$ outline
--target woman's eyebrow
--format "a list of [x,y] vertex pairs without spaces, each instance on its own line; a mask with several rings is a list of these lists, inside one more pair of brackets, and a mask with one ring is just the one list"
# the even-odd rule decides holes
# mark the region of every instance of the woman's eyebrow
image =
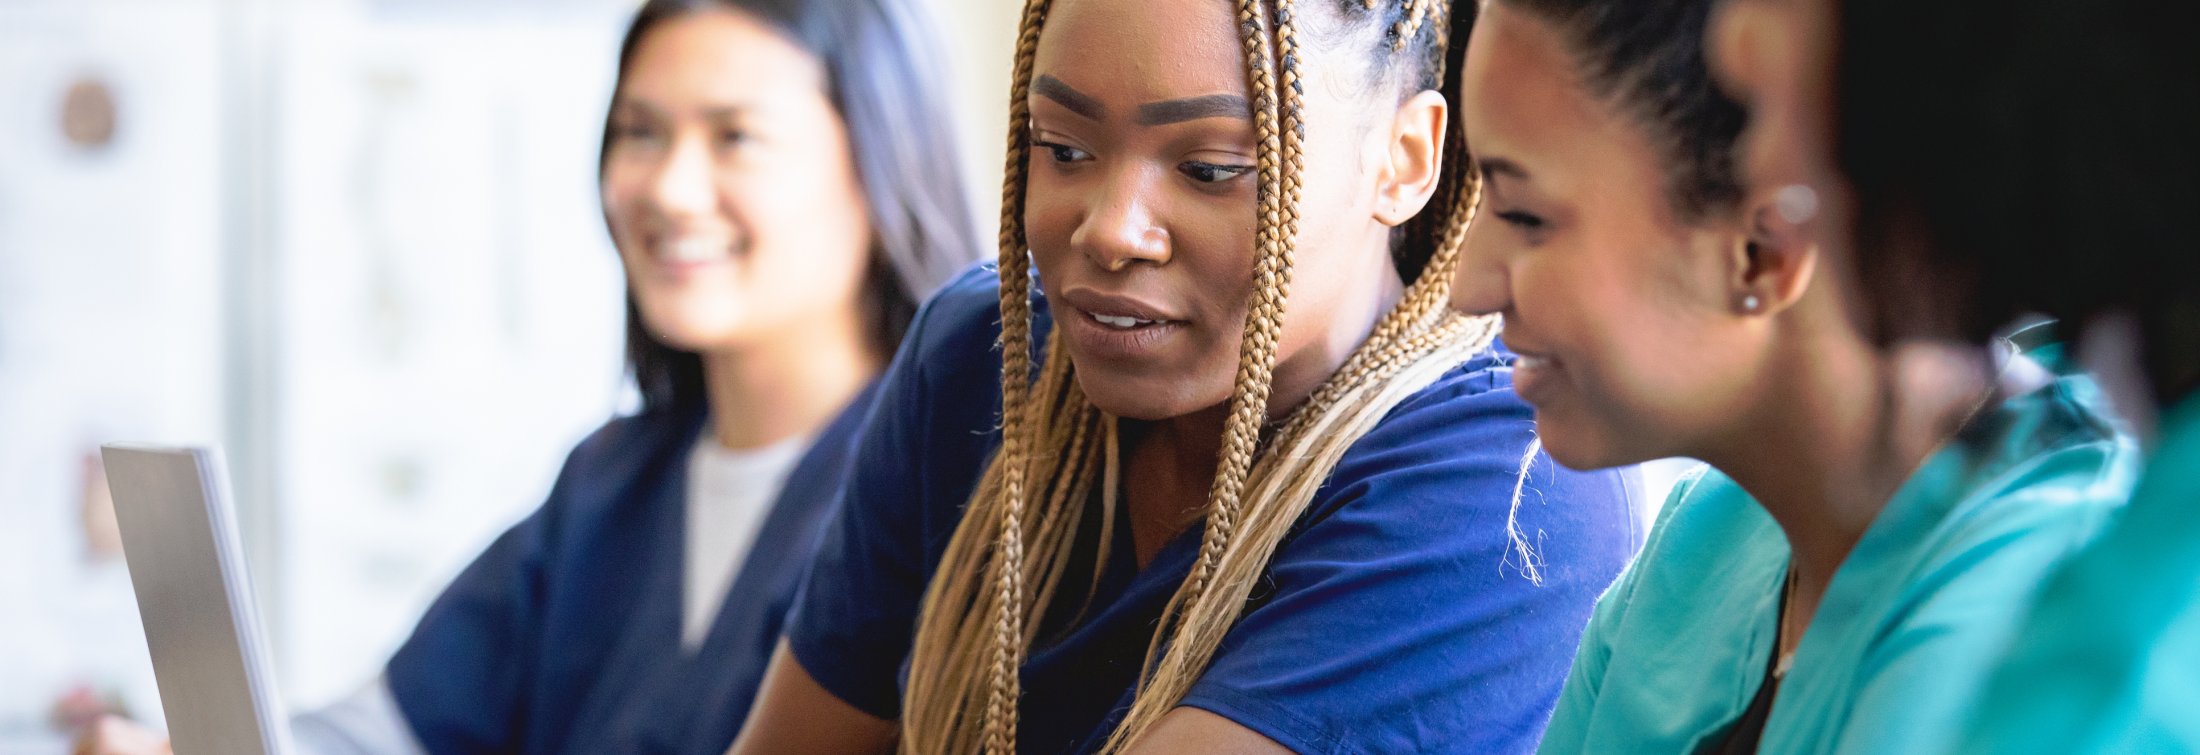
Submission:
[[662,107],[656,102],[627,95],[618,95],[611,106],[614,113],[625,112],[649,119],[664,119],[690,114],[704,119],[718,121],[744,121],[748,115],[760,111],[769,112],[769,108],[746,102],[712,102],[679,111]]
[[1135,120],[1139,125],[1151,127],[1207,118],[1222,117],[1251,120],[1249,104],[1245,97],[1233,94],[1215,94],[1210,95],[1154,102],[1141,105],[1137,108]]
[[1528,181],[1531,177],[1528,172],[1517,163],[1509,159],[1501,157],[1483,157],[1475,160],[1482,175],[1486,178],[1492,179],[1502,177],[1518,181]]
[[[1233,94],[1214,94],[1146,103],[1136,107],[1134,119],[1137,126],[1152,127],[1208,118],[1222,117],[1251,120],[1249,101],[1244,96]],[[1039,75],[1032,83],[1032,93],[1053,101],[1075,114],[1094,121],[1106,120],[1107,110],[1097,99],[1050,75]]]
[[1060,80],[1050,75],[1041,75],[1031,84],[1034,93],[1054,101],[1073,113],[1094,121],[1104,120],[1106,109],[1094,98],[1076,90]]

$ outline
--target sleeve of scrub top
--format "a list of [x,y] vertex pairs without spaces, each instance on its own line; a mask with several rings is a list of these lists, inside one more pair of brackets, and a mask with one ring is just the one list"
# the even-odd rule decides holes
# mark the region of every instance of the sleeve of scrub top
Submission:
[[389,689],[386,679],[377,678],[353,695],[319,710],[297,716],[292,719],[294,752],[304,755],[425,755],[425,750],[414,736]]
[[418,739],[434,752],[517,751],[526,686],[537,659],[531,628],[539,623],[544,555],[553,525],[555,506],[546,504],[497,539],[440,594],[386,666],[385,677],[391,692]]
[[[929,575],[925,567],[924,505],[927,462],[937,436],[927,362],[951,357],[934,353],[931,333],[963,331],[973,317],[984,317],[965,294],[979,269],[950,284],[920,311],[881,384],[881,389],[859,443],[837,516],[829,526],[789,620],[786,638],[795,659],[820,685],[846,703],[881,719],[899,718],[899,670],[913,642],[919,603]],[[997,375],[997,356],[990,369]]]
[[[1552,755],[1583,752],[1585,745],[1583,739],[1591,712],[1595,709],[1612,652],[1611,639],[1625,620],[1636,583],[1638,560],[1632,563],[1598,600],[1582,638],[1538,751]],[[1673,504],[1687,497],[1705,471],[1700,466],[1677,481],[1658,513],[1658,522],[1652,526],[1651,542],[1644,547],[1643,554],[1655,553],[1657,534],[1666,530],[1665,521],[1678,507]]]
[[1875,641],[1858,676],[1854,706],[1840,724],[1836,753],[1950,752],[1962,725],[1972,717],[1978,696],[2052,569],[2080,548],[2098,529],[2103,508],[2072,503],[2087,493],[2075,480],[2091,480],[2102,467],[2105,444],[2063,450],[2031,468],[2009,493],[1984,502],[1977,522],[1959,531],[1906,592],[1905,598],[1916,602],[1901,622]]
[[[1532,751],[1543,730],[1593,604],[1634,552],[1637,536],[1628,472],[1572,473],[1538,453],[1515,515],[1512,496],[1533,437],[1531,413],[1494,369],[1453,377],[1403,404],[1354,445],[1271,564],[1268,582],[1254,591],[1255,607],[1227,634],[1216,659],[1183,703],[1221,715],[1298,752],[1426,752],[1512,753]],[[1510,535],[1517,530],[1534,554],[1524,558]]]

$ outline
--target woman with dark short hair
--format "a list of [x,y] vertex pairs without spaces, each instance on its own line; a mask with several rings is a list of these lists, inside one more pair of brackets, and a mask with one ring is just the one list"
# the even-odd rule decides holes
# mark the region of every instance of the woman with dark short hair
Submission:
[[1489,181],[1481,211],[1501,222],[1479,225],[1471,235],[1456,297],[1470,311],[1504,313],[1508,341],[1523,358],[1514,376],[1555,459],[1591,468],[1677,455],[1704,460],[1709,468],[1676,486],[1638,559],[1597,605],[1540,751],[1547,753],[1876,753],[1941,751],[2025,609],[2024,595],[2122,502],[2131,454],[2088,379],[2065,371],[2053,345],[2022,336],[1975,344],[1879,343],[1857,324],[1859,288],[1847,248],[1805,234],[1802,224],[1839,207],[1838,196],[1776,191],[1739,169],[1735,142],[1747,122],[1741,104],[1715,87],[1702,48],[1715,0],[1493,0],[1467,49],[1465,111],[1468,142]]
[[1779,183],[1854,193],[1854,219],[1826,230],[1857,238],[1858,261],[1879,338],[1982,342],[2020,317],[2054,317],[2056,336],[2072,343],[2146,447],[2144,471],[2131,500],[2100,538],[2046,579],[1954,749],[1960,752],[2070,754],[2200,751],[2200,472],[2200,150],[2200,46],[2193,43],[2200,5],[2139,0],[1931,0],[1749,0],[1735,3],[1717,33],[1729,68],[1767,127],[1751,139]]

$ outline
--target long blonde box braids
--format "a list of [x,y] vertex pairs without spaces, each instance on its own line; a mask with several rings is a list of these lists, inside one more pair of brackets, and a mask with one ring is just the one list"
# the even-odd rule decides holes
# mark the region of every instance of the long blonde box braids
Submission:
[[[1445,308],[1461,242],[1474,210],[1475,190],[1456,150],[1447,156],[1440,198],[1446,215],[1429,261],[1403,297],[1348,360],[1264,445],[1261,438],[1288,294],[1298,220],[1304,125],[1294,0],[1240,0],[1238,14],[1253,104],[1260,192],[1253,294],[1215,480],[1211,486],[1199,559],[1167,607],[1147,655],[1147,674],[1124,721],[1104,749],[1120,753],[1174,708],[1208,664],[1284,536],[1345,451],[1398,403],[1490,344],[1497,332],[1494,319],[1461,317]],[[1031,385],[1031,267],[1022,221],[1029,138],[1028,98],[1037,42],[1051,0],[1026,0],[1012,83],[999,253],[1002,368],[1002,444],[980,481],[923,600],[902,717],[901,749],[910,753],[1014,752],[1021,665],[1064,575],[1086,506],[1098,498],[1104,540],[1117,507],[1116,421],[1093,408],[1079,389],[1065,349],[1049,349],[1036,386]],[[1443,18],[1442,0],[1408,0],[1408,19]],[[1035,491],[1042,503],[1034,517],[1026,497]]]

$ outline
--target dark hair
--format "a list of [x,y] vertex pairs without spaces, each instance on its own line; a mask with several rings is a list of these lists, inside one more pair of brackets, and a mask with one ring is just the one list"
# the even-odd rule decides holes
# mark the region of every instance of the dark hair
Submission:
[[[820,60],[827,74],[827,94],[845,123],[874,238],[864,286],[875,347],[888,354],[898,345],[920,301],[954,273],[984,255],[959,158],[947,85],[950,77],[929,20],[910,0],[650,0],[637,12],[621,44],[619,59],[620,87],[641,39],[662,22],[709,9],[742,12],[775,29]],[[703,404],[705,394],[700,356],[664,344],[647,331],[630,287],[627,297],[627,359],[646,410]],[[608,157],[613,132],[606,124],[601,157]],[[732,75],[770,75],[766,72],[728,72]]]
[[1743,197],[1734,156],[1735,143],[1746,121],[1743,108],[1716,88],[1704,59],[1703,42],[1714,0],[1502,0],[1506,5],[1523,9],[1553,24],[1566,40],[1582,78],[1597,96],[1613,101],[1640,121],[1663,157],[1669,199],[1682,220],[1695,221],[1733,210]]
[[1874,292],[1874,333],[1883,340],[1915,334],[1921,326],[1979,341],[2029,312],[2060,318],[2065,337],[2078,337],[2085,322],[2109,311],[2126,310],[2140,322],[2143,366],[2160,400],[2178,399],[2200,382],[2200,142],[2200,48],[2189,38],[2200,17],[2194,4],[2121,0],[1935,0],[1843,0],[1837,84],[1836,157],[1856,196],[1855,235],[1859,270]]

